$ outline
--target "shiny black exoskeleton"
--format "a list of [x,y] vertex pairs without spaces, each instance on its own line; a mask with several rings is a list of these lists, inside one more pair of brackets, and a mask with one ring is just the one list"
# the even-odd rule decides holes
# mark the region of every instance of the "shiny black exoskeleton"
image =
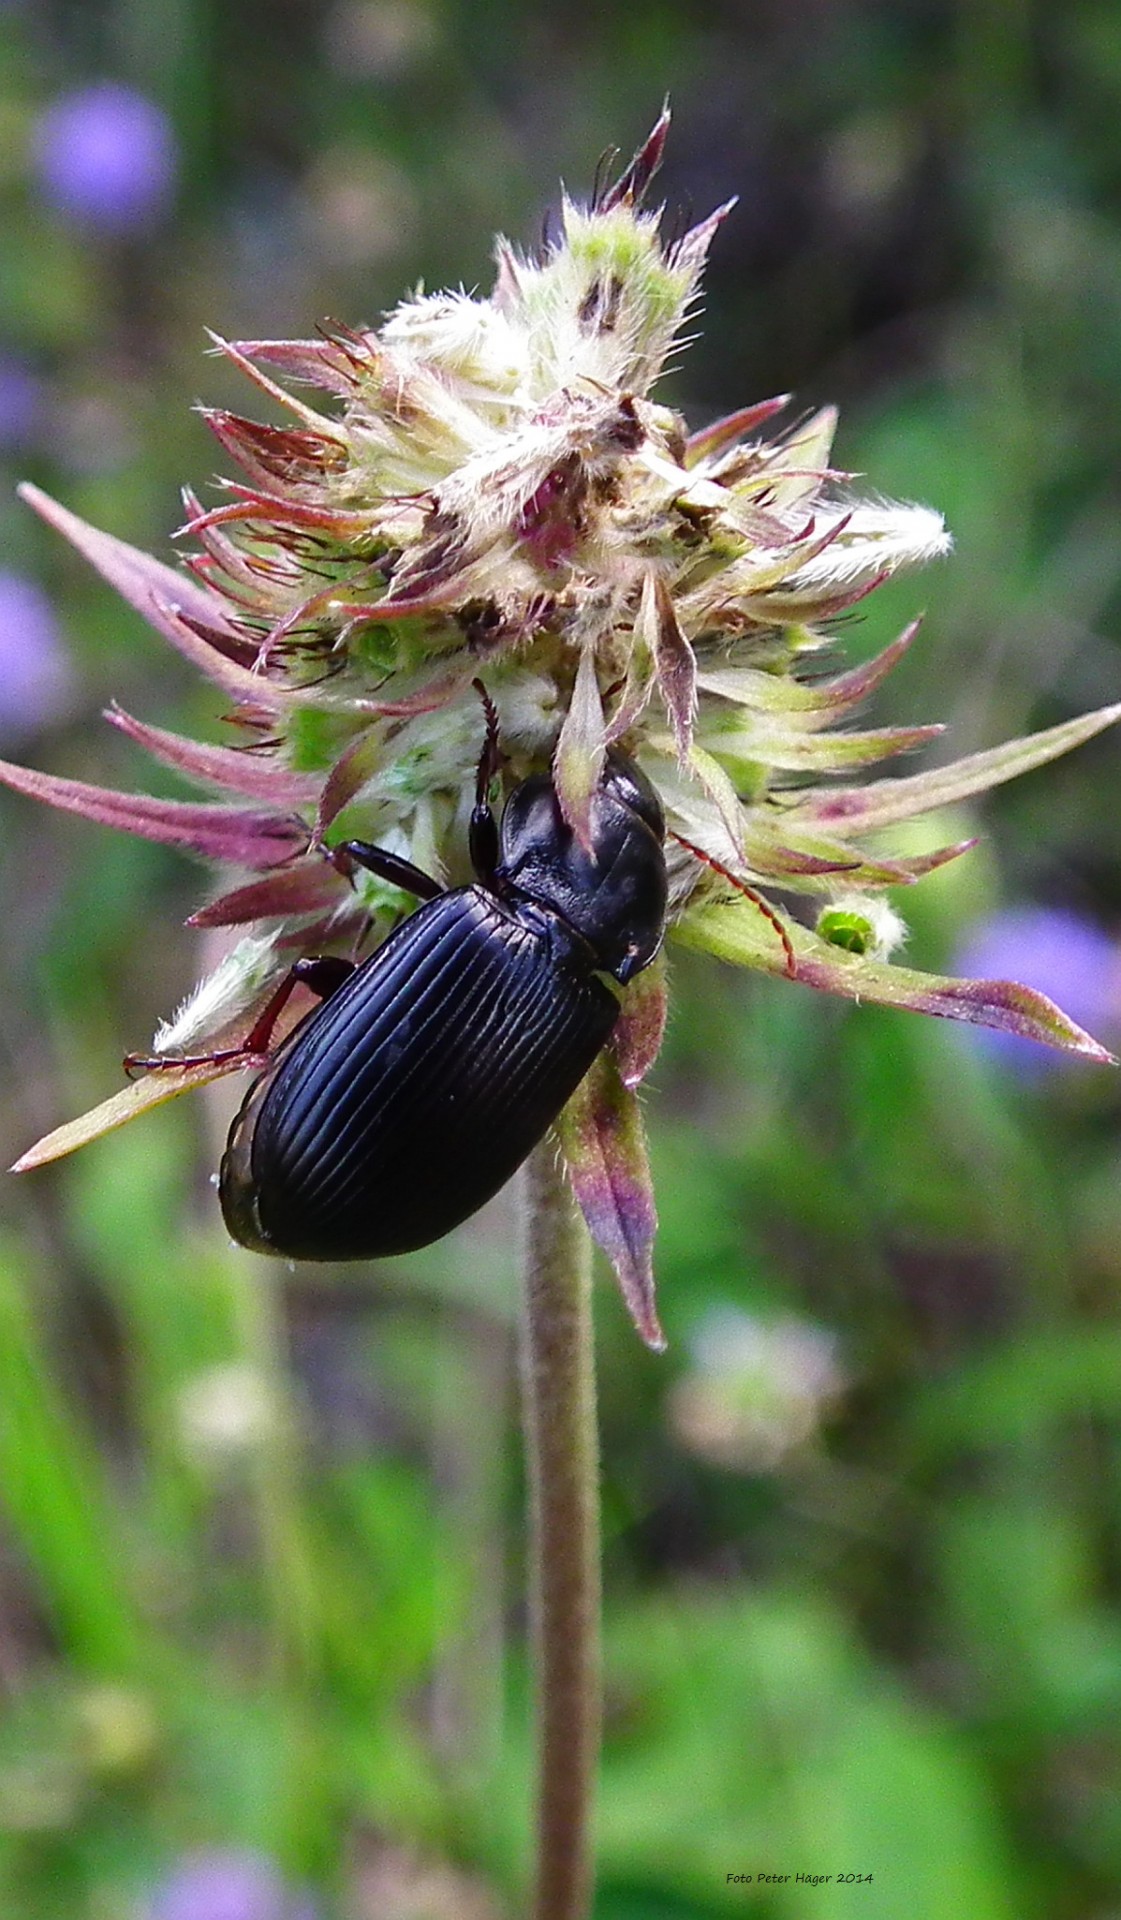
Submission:
[[220,1199],[229,1232],[250,1248],[300,1259],[328,1260],[393,1255],[431,1243],[472,1214],[504,1184],[540,1140],[590,1067],[616,1023],[621,1002],[609,980],[623,985],[653,960],[662,940],[666,905],[663,814],[657,793],[642,772],[620,752],[610,751],[593,805],[590,854],[567,826],[550,779],[529,778],[510,795],[498,834],[485,797],[498,760],[493,712],[488,706],[488,733],[470,829],[475,884],[445,891],[419,870],[366,843],[348,842],[348,855],[424,899],[367,961],[350,971],[342,961],[302,962],[297,974],[329,998],[295,1030],[249,1093],[231,1129],[220,1175]]

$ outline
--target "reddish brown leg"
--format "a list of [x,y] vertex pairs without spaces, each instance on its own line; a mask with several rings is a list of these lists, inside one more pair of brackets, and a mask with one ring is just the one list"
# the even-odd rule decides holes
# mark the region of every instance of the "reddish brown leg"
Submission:
[[244,1041],[238,1046],[197,1055],[163,1056],[130,1053],[123,1059],[124,1072],[131,1078],[137,1071],[153,1071],[241,1061],[247,1066],[263,1062],[267,1057],[275,1026],[297,985],[305,985],[323,1000],[329,998],[354,971],[354,963],[335,956],[309,956],[296,961],[265,1005]]
[[714,858],[679,834],[671,830],[671,837],[701,862],[719,875],[752,903],[774,929],[783,945],[787,975],[792,978],[797,977],[797,960],[789,935],[778,914],[757,891]]

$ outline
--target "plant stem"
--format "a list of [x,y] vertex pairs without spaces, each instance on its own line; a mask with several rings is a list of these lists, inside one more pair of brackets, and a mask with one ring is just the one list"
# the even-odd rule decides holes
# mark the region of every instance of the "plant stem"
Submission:
[[586,1920],[593,1892],[592,1822],[601,1728],[599,1459],[596,1423],[590,1241],[561,1170],[556,1141],[550,1134],[532,1154],[525,1168],[525,1295],[522,1370],[530,1513],[530,1574],[537,1717],[536,1863],[532,1920]]

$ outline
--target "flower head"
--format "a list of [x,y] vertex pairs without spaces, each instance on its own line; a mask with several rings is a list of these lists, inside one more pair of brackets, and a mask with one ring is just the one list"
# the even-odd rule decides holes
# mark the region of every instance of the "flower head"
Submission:
[[[238,797],[238,804],[139,799],[7,766],[0,777],[27,793],[242,871],[192,917],[202,927],[252,928],[159,1038],[160,1049],[199,1055],[238,1043],[297,952],[354,951],[381,936],[406,908],[401,893],[331,853],[351,836],[375,842],[441,878],[460,875],[483,720],[472,683],[481,680],[498,710],[507,784],[549,768],[570,827],[583,839],[608,748],[622,746],[657,785],[667,816],[672,936],[735,961],[836,992],[1027,1033],[1096,1059],[1104,1051],[1042,996],[1008,982],[943,980],[889,963],[903,925],[882,897],[963,852],[964,844],[904,857],[883,849],[882,829],[990,786],[1058,754],[1118,718],[1116,707],[936,770],[865,782],[864,769],[932,740],[938,726],[854,727],[848,723],[916,637],[912,626],[873,661],[842,671],[824,663],[836,618],[896,571],[945,554],[950,540],[936,511],[863,493],[832,462],[833,410],[777,427],[786,399],[755,403],[696,433],[651,393],[697,299],[705,257],[729,207],[669,239],[643,202],[668,130],[665,114],[623,175],[582,207],[565,198],[558,237],[533,259],[500,242],[491,296],[415,294],[376,328],[332,328],[312,340],[214,343],[292,422],[281,429],[215,407],[203,417],[243,473],[216,506],[187,493],[188,572],[174,570],[89,527],[31,488],[25,495],[220,692],[238,726],[239,746],[198,744],[111,709],[109,721],[188,778]],[[664,970],[656,964],[631,983],[613,1040],[559,1122],[569,1172],[593,1231],[612,1256],[640,1329],[658,1341],[649,1264],[654,1217],[635,1089],[657,1051],[664,1015]],[[29,1166],[220,1070],[230,1062],[155,1075],[24,1157]]]
[[[1065,1005],[1078,1020],[1114,1041],[1121,1032],[1121,947],[1105,930],[1083,914],[1068,908],[1026,904],[1001,909],[976,922],[967,932],[955,959],[963,972],[1000,972],[1013,967],[1026,982]],[[1029,1079],[1047,1071],[1050,1064],[1062,1064],[1062,1057],[1017,1034],[976,1029],[975,1039],[1013,1070]]]
[[678,1381],[670,1397],[669,1412],[672,1428],[687,1450],[717,1465],[747,1471],[771,1471],[811,1446],[826,1416],[841,1398],[850,1381],[839,1357],[837,1337],[828,1329],[790,1315],[764,1321],[733,1306],[710,1309],[692,1339],[691,1366]]
[[39,188],[48,204],[75,225],[118,237],[148,230],[168,206],[174,192],[178,163],[175,137],[165,113],[145,95],[118,82],[100,81],[60,95],[44,110],[35,128],[34,162]]
[[7,453],[31,445],[39,434],[44,412],[44,383],[27,361],[11,353],[0,352],[0,453]]
[[150,1920],[316,1920],[312,1906],[287,1890],[275,1868],[262,1855],[240,1850],[213,1850],[184,1857],[158,1889],[150,1907]]
[[73,671],[60,634],[56,615],[47,594],[32,578],[14,571],[0,568],[0,738],[9,744],[26,739],[42,725],[64,714],[72,699],[74,682]]

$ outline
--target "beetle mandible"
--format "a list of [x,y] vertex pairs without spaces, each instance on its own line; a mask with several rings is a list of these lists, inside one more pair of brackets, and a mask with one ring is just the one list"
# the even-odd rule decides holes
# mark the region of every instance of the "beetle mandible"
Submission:
[[592,806],[590,852],[566,824],[554,785],[545,775],[527,778],[510,794],[498,830],[487,798],[498,764],[497,715],[480,686],[488,721],[468,836],[475,882],[447,891],[413,865],[365,842],[349,841],[343,850],[357,863],[410,891],[423,901],[360,966],[336,959],[304,960],[292,972],[325,999],[287,1039],[247,1095],[231,1128],[218,1182],[224,1219],[234,1239],[255,1250],[306,1260],[372,1258],[410,1251],[438,1239],[481,1207],[513,1174],[554,1121],[612,1032],[621,1009],[618,989],[654,959],[663,938],[667,891],[662,804],[646,775],[620,751],[609,750]]

